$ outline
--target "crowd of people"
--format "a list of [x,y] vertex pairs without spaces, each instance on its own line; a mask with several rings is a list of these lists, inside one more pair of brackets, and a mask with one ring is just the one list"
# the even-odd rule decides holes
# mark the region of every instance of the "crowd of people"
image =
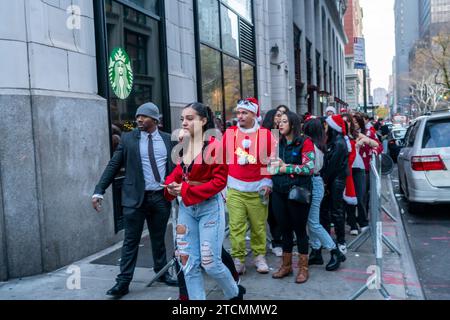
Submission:
[[[273,253],[280,258],[280,267],[271,275],[276,280],[292,275],[294,248],[299,252],[295,282],[301,284],[308,281],[310,265],[324,265],[322,250],[329,251],[330,258],[326,266],[326,271],[337,271],[346,259],[346,225],[350,226],[350,234],[355,236],[368,227],[368,200],[370,160],[373,152],[382,153],[383,147],[368,116],[357,112],[337,114],[335,107],[328,107],[325,116],[299,115],[283,105],[267,112],[262,120],[257,99],[250,98],[237,102],[236,122],[224,129],[219,125],[210,108],[200,103],[189,104],[182,110],[180,134],[177,141],[168,142],[166,134],[158,130],[159,110],[151,103],[140,107],[136,114],[138,129],[122,137],[120,143],[95,190],[92,200],[94,208],[99,211],[103,195],[119,170],[125,165],[126,173],[122,196],[124,210],[125,236],[121,262],[121,272],[114,287],[108,291],[109,295],[120,297],[127,293],[137,259],[137,249],[145,219],[149,227],[156,272],[162,269],[166,260],[165,251],[161,252],[171,201],[177,200],[179,207],[176,235],[176,252],[180,300],[205,300],[206,296],[203,282],[202,269],[218,283],[227,299],[242,300],[246,290],[240,283],[240,276],[244,275],[248,266],[247,260],[246,235],[250,231],[250,246],[253,256],[253,264],[259,274],[267,274],[271,271],[266,260],[269,231]],[[224,249],[226,210],[228,214],[231,253]],[[169,285],[175,285],[168,273],[160,280]],[[220,137],[207,134],[212,129],[218,129]]]

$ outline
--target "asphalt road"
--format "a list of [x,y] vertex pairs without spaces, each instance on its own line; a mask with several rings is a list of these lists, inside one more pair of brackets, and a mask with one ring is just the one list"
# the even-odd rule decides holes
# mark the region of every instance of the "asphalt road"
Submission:
[[417,271],[426,299],[431,300],[450,300],[450,205],[430,205],[425,207],[423,211],[417,214],[411,214],[408,210],[408,203],[404,197],[400,195],[397,168],[395,168],[392,177],[395,194],[399,204],[399,209],[402,215],[402,219],[405,226]]

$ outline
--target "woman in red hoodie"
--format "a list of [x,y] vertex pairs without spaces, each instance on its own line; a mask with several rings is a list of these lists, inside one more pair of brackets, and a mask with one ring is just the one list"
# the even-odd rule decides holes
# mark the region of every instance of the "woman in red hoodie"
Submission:
[[176,231],[177,235],[177,253],[185,279],[190,300],[205,300],[206,296],[204,288],[201,267],[206,271],[208,275],[215,279],[224,292],[225,298],[242,300],[245,289],[237,285],[230,271],[223,263],[221,257],[222,248],[225,232],[225,219],[224,202],[220,192],[226,187],[228,171],[228,167],[220,157],[214,158],[215,144],[219,142],[213,140],[209,143],[204,143],[204,137],[207,130],[214,129],[214,121],[211,109],[200,103],[193,103],[184,108],[181,119],[184,134],[182,154],[176,169],[167,177],[165,193],[166,198],[171,201],[178,197],[182,198],[179,202],[179,214]]

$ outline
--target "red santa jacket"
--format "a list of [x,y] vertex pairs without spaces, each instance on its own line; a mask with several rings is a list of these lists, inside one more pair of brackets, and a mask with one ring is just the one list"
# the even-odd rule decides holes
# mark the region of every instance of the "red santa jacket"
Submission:
[[272,187],[271,175],[267,171],[267,165],[270,159],[276,155],[276,150],[277,142],[270,131],[255,124],[255,129],[244,131],[237,127],[230,127],[226,132],[223,138],[223,144],[225,160],[229,166],[228,179],[228,187],[235,189],[242,192],[258,192],[262,187],[267,186]]
[[[215,158],[215,153],[213,149],[217,148],[218,141],[212,141],[205,151],[205,152],[198,156],[188,170],[183,171],[182,163],[179,163],[171,174],[166,179],[165,184],[167,185],[173,182],[180,183],[182,184],[181,195],[184,204],[189,207],[200,203],[216,195],[226,188],[228,172],[228,166],[221,161],[223,160]],[[171,201],[176,198],[168,193],[167,189],[165,189],[164,193],[167,200]],[[190,185],[188,181],[203,182],[203,184],[199,185]],[[214,158],[202,159],[203,155],[208,155]]]

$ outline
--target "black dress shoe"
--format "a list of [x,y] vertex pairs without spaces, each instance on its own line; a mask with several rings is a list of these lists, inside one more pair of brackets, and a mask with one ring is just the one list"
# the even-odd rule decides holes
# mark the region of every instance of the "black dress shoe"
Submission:
[[165,283],[167,286],[178,287],[178,280],[171,277],[169,273],[166,273],[161,276],[161,277],[157,279],[158,282]]
[[114,287],[107,291],[106,295],[112,296],[116,298],[120,298],[129,293],[129,283],[124,283],[118,282]]

